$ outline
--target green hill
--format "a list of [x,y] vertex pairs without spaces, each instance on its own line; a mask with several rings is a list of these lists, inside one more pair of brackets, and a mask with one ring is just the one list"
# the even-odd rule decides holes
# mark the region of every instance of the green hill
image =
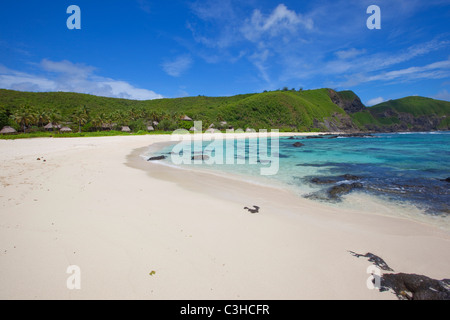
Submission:
[[433,115],[440,116],[447,115],[450,111],[450,102],[445,101],[435,100],[434,99],[416,96],[412,96],[395,100],[391,100],[377,105],[370,109],[373,114],[379,114],[384,112],[388,110],[392,110],[398,113],[409,113],[415,116],[424,116]]
[[384,130],[391,131],[419,131],[442,130],[449,130],[450,102],[415,96],[395,100],[391,100],[366,109],[358,113],[353,115],[353,120],[362,128],[378,131]]
[[[57,92],[45,93],[22,92],[0,89],[0,128],[8,124],[19,130],[23,128],[30,132],[43,130],[43,126],[50,121],[62,123],[77,131],[81,126],[83,131],[99,131],[106,125],[111,128],[118,128],[124,125],[130,126],[133,131],[145,130],[155,120],[161,124],[155,129],[169,131],[180,127],[190,129],[192,122],[181,121],[184,114],[195,120],[202,120],[205,129],[212,123],[219,128],[221,122],[226,121],[228,126],[236,128],[272,129],[277,128],[283,131],[339,131],[346,132],[369,131],[412,131],[449,130],[450,102],[442,101],[419,97],[410,97],[385,102],[376,106],[368,108],[364,106],[358,96],[352,91],[337,92],[330,89],[323,89],[299,91],[275,91],[226,97],[208,97],[204,96],[143,101],[100,97],[85,94]],[[25,116],[17,117],[22,113],[31,119],[22,121]]]

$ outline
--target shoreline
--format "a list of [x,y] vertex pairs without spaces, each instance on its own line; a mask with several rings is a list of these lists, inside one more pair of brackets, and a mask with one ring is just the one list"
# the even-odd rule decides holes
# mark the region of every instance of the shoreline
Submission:
[[[377,222],[385,226],[391,225],[402,226],[414,229],[421,235],[420,229],[425,233],[442,236],[450,242],[450,234],[448,229],[432,223],[426,219],[422,220],[411,215],[401,216],[392,212],[400,208],[399,204],[392,203],[372,195],[355,193],[347,196],[365,203],[364,204],[366,212],[360,211],[363,206],[355,208],[350,205],[348,200],[344,201],[344,206],[337,207],[333,205],[304,198],[282,185],[274,186],[247,180],[244,175],[229,175],[228,173],[202,169],[194,166],[188,168],[169,165],[157,161],[153,163],[144,161],[139,156],[149,149],[144,147],[134,150],[128,157],[127,165],[146,172],[148,176],[166,181],[170,181],[188,189],[223,200],[244,203],[239,200],[251,198],[258,199],[264,203],[274,199],[279,200],[277,205],[292,208],[314,207],[323,214],[323,219],[336,219],[336,215],[346,215],[337,218],[347,222],[351,221],[357,224],[370,228],[372,223],[379,219]],[[413,205],[406,204],[404,210],[414,210],[421,211]],[[221,189],[211,188],[217,181]],[[385,232],[390,233],[389,228],[383,228]],[[183,180],[179,180],[179,175],[183,175]],[[241,184],[236,188],[235,182]],[[199,183],[193,184],[194,179]],[[368,202],[371,209],[367,209]],[[288,215],[294,215],[290,211]],[[285,134],[291,136],[296,134]],[[172,144],[168,142],[163,145]],[[257,192],[253,188],[258,188]]]
[[[407,201],[393,201],[377,195],[357,191],[343,196],[341,203],[332,203],[315,200],[308,200],[298,193],[296,188],[278,180],[273,180],[265,179],[260,176],[256,176],[230,172],[207,168],[203,165],[177,166],[163,161],[153,161],[148,164],[166,167],[172,170],[179,170],[183,172],[191,171],[195,173],[201,173],[211,177],[226,178],[228,184],[244,182],[254,187],[260,187],[274,189],[289,193],[302,201],[309,201],[332,209],[359,211],[363,213],[368,210],[372,214],[380,216],[410,220],[427,226],[436,227],[445,232],[450,232],[450,222],[445,215],[432,215],[426,213],[415,205]],[[163,154],[159,151],[170,145],[177,143],[175,142],[160,142],[146,148],[141,148],[139,153],[133,152],[133,156],[147,157],[151,152],[154,156]],[[240,136],[230,135],[220,135],[215,137],[215,139],[235,139],[256,138],[255,134],[244,133]],[[304,136],[324,135],[324,133],[283,133],[279,137]],[[195,138],[201,139],[202,134],[194,134]],[[203,188],[200,192],[208,192],[207,188]],[[144,166],[139,169],[146,170],[148,166]]]
[[[370,252],[380,256],[397,272],[422,274],[437,279],[447,278],[450,261],[450,234],[434,227],[403,219],[360,213],[354,210],[329,208],[283,191],[234,181],[201,173],[176,170],[147,162],[139,157],[139,152],[154,144],[170,140],[170,136],[123,137],[22,140],[0,143],[1,176],[2,190],[0,220],[2,231],[0,235],[0,299],[215,299],[259,300],[338,299],[397,299],[393,293],[366,289],[368,261],[353,257],[348,251],[363,253]],[[68,265],[79,265],[82,271],[82,290],[70,291],[66,287]],[[261,206],[260,214],[252,214],[242,208],[255,205]]]

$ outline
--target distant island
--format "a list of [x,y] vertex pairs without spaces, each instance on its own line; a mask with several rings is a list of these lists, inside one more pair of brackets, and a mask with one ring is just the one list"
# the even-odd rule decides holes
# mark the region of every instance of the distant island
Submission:
[[209,97],[203,96],[142,101],[102,97],[76,93],[52,92],[25,92],[0,89],[0,129],[7,127],[19,132],[31,134],[62,132],[96,133],[101,135],[116,132],[128,133],[169,132],[179,128],[190,130],[193,126],[193,121],[202,121],[204,130],[210,129],[223,130],[231,128],[254,129],[278,129],[283,132],[341,132],[345,133],[366,132],[388,132],[449,130],[450,102],[415,96],[384,102],[372,107],[366,107],[354,91],[339,91],[325,88],[312,90],[281,90],[224,97]]

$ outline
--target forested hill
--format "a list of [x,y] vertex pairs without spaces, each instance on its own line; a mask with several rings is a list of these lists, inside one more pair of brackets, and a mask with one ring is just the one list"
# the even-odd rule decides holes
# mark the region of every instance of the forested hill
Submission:
[[[45,93],[22,92],[0,89],[0,128],[7,125],[20,129],[21,127],[17,120],[29,116],[31,120],[27,123],[27,127],[38,127],[50,122],[56,122],[77,127],[76,119],[80,119],[79,115],[84,112],[83,129],[91,131],[101,128],[103,124],[108,123],[118,126],[129,126],[133,131],[146,129],[154,121],[160,122],[158,130],[171,130],[181,127],[188,127],[193,124],[182,120],[186,115],[194,120],[202,120],[205,128],[213,124],[218,128],[224,128],[223,122],[227,122],[226,127],[264,129],[279,129],[283,131],[338,131],[347,132],[370,131],[416,131],[449,130],[450,102],[442,101],[419,97],[410,97],[390,101],[371,107],[364,106],[358,96],[353,91],[343,91],[339,92],[329,89],[303,90],[299,91],[285,90],[225,97],[210,97],[202,96],[181,98],[140,101],[92,96],[84,94],[55,92]],[[24,117],[17,116],[20,112]]]

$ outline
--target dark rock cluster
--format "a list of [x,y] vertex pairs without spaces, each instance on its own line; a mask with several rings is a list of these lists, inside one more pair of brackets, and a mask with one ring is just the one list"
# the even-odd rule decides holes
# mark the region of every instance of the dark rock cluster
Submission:
[[[423,275],[399,273],[386,273],[381,276],[380,283],[380,292],[392,290],[395,295],[401,300],[450,300],[450,279],[436,280]],[[364,255],[349,251],[354,256],[358,258],[363,257],[367,258],[371,262],[382,270],[389,272],[393,272],[394,270],[388,266],[386,262],[381,258],[371,253],[367,253]]]

